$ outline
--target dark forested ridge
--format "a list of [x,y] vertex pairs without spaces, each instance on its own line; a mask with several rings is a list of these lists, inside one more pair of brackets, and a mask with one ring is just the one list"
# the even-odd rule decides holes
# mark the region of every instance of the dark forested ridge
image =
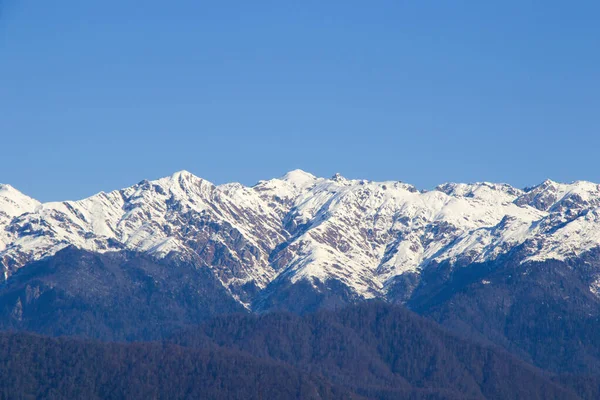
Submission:
[[[270,398],[289,398],[310,392],[324,399],[350,395],[379,399],[406,398],[599,398],[600,387],[600,299],[589,289],[600,267],[600,254],[592,253],[574,263],[551,261],[521,264],[518,256],[510,255],[493,262],[453,267],[446,263],[429,265],[420,275],[401,278],[385,303],[370,303],[352,294],[342,283],[332,280],[315,285],[302,281],[296,284],[274,282],[249,310],[241,306],[208,269],[172,256],[161,260],[128,251],[100,254],[70,247],[20,269],[0,286],[0,328],[16,332],[4,337],[1,376],[15,378],[3,383],[5,398],[59,397],[66,392],[72,397],[107,398],[132,397],[124,377],[141,386],[149,397],[180,398],[188,395],[176,390],[161,392],[168,382],[155,389],[163,358],[182,377],[206,382],[214,396],[260,398],[263,388],[250,385],[241,377],[257,377],[245,369],[272,368],[288,375],[279,381],[264,381],[274,392]],[[22,330],[50,336],[72,336],[109,341],[139,341],[168,340],[169,346],[152,343],[121,345],[64,339],[57,340],[17,333]],[[81,393],[78,382],[61,378],[80,374],[87,383]],[[203,387],[181,379],[180,386],[193,393]],[[111,385],[105,382],[116,382],[111,392],[98,392]],[[105,370],[116,369],[123,373],[107,376]],[[238,387],[236,383],[248,384],[247,393]]]
[[[598,253],[587,258],[571,263],[552,260],[539,263],[520,264],[515,258],[484,264],[475,264],[456,270],[440,285],[430,282],[417,289],[407,305],[416,312],[429,317],[462,336],[476,340],[499,345],[521,358],[542,368],[561,373],[584,373],[600,374],[600,301],[588,288],[600,264]],[[444,273],[442,265],[437,269],[432,269],[427,273],[437,280]]]
[[169,344],[149,343],[124,344],[91,342],[74,339],[41,337],[23,333],[15,334],[1,333],[0,341],[0,398],[7,399],[212,399],[350,399],[359,398],[346,389],[335,387],[321,377],[301,372],[286,364],[256,358],[238,351],[211,348],[191,349]]
[[549,375],[499,349],[473,344],[446,332],[441,328],[405,309],[377,303],[370,303],[330,312],[321,312],[302,316],[286,313],[272,313],[261,316],[237,315],[214,318],[196,328],[187,329],[162,343],[137,343],[123,344],[92,342],[79,339],[41,337],[24,333],[4,333],[0,335],[0,392],[4,398],[190,398],[305,399],[309,398],[432,399],[567,399],[590,398],[585,395],[593,392],[596,381],[576,376],[566,378]]
[[176,258],[159,260],[137,253],[121,252],[102,254],[94,253],[68,246],[54,256],[33,263],[21,269],[0,287],[0,327],[5,329],[24,330],[50,335],[71,335],[108,340],[146,340],[159,339],[190,324],[197,324],[210,317],[224,313],[245,312],[244,308],[232,298],[208,269],[184,262]]
[[445,396],[464,398],[578,398],[571,390],[552,383],[550,376],[497,348],[474,344],[448,333],[434,323],[402,308],[375,302],[348,307],[337,311],[326,311],[300,316],[289,313],[273,313],[260,316],[244,315],[214,318],[200,327],[175,336],[172,341],[190,347],[203,347],[208,343],[215,343],[226,348],[239,349],[264,359],[275,359],[289,363],[304,371],[317,372],[334,382],[365,396],[379,398],[402,398],[401,394],[416,390],[427,390]]

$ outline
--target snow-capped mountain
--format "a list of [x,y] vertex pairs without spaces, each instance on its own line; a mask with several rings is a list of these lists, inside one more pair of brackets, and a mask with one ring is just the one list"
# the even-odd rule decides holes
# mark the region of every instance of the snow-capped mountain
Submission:
[[565,184],[548,181],[525,191],[505,184],[482,183],[468,184],[447,183],[427,192],[401,182],[387,181],[348,180],[338,174],[330,179],[320,178],[296,169],[279,178],[260,182],[251,188],[236,183],[216,185],[185,171],[154,181],[143,181],[131,187],[77,201],[39,203],[7,185],[0,185],[0,258],[5,279],[29,262],[49,256],[70,245],[95,252],[133,250],[161,258],[175,256],[209,268],[238,301],[248,306],[264,288],[283,282],[317,284],[335,279],[361,298],[385,297],[390,284],[396,277],[406,274],[418,275],[431,264],[446,262],[456,266],[492,260],[517,248],[522,262],[552,259],[563,260],[577,257],[600,246],[600,185],[581,181]]
[[[6,229],[13,219],[18,216],[27,213],[33,212],[40,204],[39,202],[23,194],[9,185],[0,184],[0,252],[4,252],[7,246],[13,242],[16,238],[10,231]],[[5,268],[4,273],[5,280],[6,279],[8,272]]]

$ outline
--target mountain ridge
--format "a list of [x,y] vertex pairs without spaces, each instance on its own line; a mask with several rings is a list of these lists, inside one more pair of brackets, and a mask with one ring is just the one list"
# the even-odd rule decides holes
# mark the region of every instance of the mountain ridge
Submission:
[[[445,183],[428,192],[399,181],[377,182],[345,178],[338,174],[327,180],[300,170],[293,170],[278,178],[260,181],[251,187],[235,183],[215,185],[184,170],[157,180],[144,180],[132,186],[76,201],[40,203],[5,185],[0,185],[0,258],[5,280],[19,268],[33,261],[52,255],[69,245],[96,252],[134,250],[162,259],[171,253],[209,268],[237,301],[249,308],[256,294],[279,280],[294,284],[306,280],[314,286],[332,279],[340,282],[360,298],[386,297],[389,288],[399,277],[420,276],[428,265],[446,261],[456,266],[492,260],[518,247],[524,248],[522,262],[579,257],[600,244],[600,186],[587,180],[564,184],[548,180],[526,191],[509,185],[484,182],[470,184]],[[10,192],[12,197],[2,196],[2,190]]]

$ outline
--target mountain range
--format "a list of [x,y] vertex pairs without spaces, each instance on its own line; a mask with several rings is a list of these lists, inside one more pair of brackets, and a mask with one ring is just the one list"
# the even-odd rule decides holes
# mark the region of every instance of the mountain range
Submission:
[[447,183],[427,191],[399,181],[349,180],[338,174],[326,180],[297,169],[275,179],[261,181],[250,187],[236,183],[215,185],[184,170],[156,181],[144,180],[130,187],[76,201],[42,203],[7,185],[0,185],[0,328],[56,336],[73,335],[88,338],[123,341],[159,340],[222,315],[279,312],[291,312],[302,315],[327,310],[334,312],[366,302],[380,302],[414,311],[473,344],[501,349],[551,374],[600,375],[600,248],[600,185],[589,182],[558,183],[548,180],[535,187],[521,189],[500,183]]
[[[350,298],[363,299],[378,298],[403,301],[409,299],[426,271],[436,265],[447,263],[456,268],[471,264],[493,261],[508,254],[518,253],[519,262],[524,265],[540,261],[580,259],[600,245],[600,184],[580,181],[565,185],[547,180],[534,188],[518,189],[505,184],[482,183],[468,184],[443,184],[428,192],[401,182],[378,182],[346,179],[337,174],[329,180],[296,169],[277,179],[262,181],[250,188],[237,183],[215,185],[184,170],[164,179],[141,182],[130,187],[76,201],[41,203],[6,185],[0,186],[0,258],[5,280],[28,263],[48,257],[69,246],[100,253],[128,250],[146,254],[156,259],[176,256],[185,261],[209,268],[236,301],[249,309],[267,307],[277,292],[297,284],[307,284],[318,290],[332,281],[343,287]],[[600,286],[600,278],[590,280],[590,292],[595,293]]]

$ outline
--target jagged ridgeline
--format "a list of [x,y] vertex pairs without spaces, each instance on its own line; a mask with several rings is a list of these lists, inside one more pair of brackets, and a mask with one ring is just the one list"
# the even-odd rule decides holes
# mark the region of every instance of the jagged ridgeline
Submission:
[[[128,250],[143,253],[157,259],[173,257],[208,268],[238,302],[247,307],[265,307],[278,301],[278,292],[296,284],[307,285],[320,291],[329,286],[341,287],[349,299],[387,297],[402,299],[409,298],[424,272],[431,266],[446,262],[453,266],[492,261],[503,255],[518,252],[520,263],[552,259],[567,260],[581,257],[600,243],[600,193],[598,184],[587,182],[563,184],[548,181],[526,191],[502,183],[444,184],[431,191],[423,191],[402,182],[376,182],[346,179],[337,174],[331,179],[318,178],[297,169],[278,179],[263,181],[250,188],[236,183],[218,186],[184,171],[156,181],[143,181],[129,188],[96,195],[83,200],[41,204],[7,185],[0,186],[0,255],[5,279],[30,262],[49,256],[68,246],[100,253]],[[590,281],[591,291],[599,284]]]

